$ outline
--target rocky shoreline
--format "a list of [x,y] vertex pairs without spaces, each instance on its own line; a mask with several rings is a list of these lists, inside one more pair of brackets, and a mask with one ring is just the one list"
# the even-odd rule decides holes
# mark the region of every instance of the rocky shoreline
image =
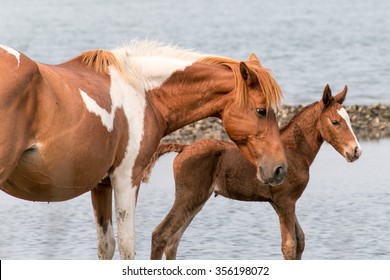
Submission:
[[[390,137],[390,105],[377,104],[375,105],[359,105],[345,106],[346,109],[350,117],[352,126],[358,140],[378,140],[383,138]],[[221,120],[214,118],[208,118],[189,125],[179,130],[178,130],[163,138],[162,142],[191,143],[200,139],[207,138],[219,139],[224,140],[229,140],[222,126]],[[284,105],[277,116],[280,127],[284,126],[287,122],[305,106],[303,105]]]

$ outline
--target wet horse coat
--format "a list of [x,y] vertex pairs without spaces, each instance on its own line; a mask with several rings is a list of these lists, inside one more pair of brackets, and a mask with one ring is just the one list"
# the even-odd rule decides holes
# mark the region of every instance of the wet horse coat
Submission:
[[[134,258],[134,245],[135,239],[134,220],[136,200],[143,170],[163,136],[185,125],[208,116],[221,117],[229,134],[252,163],[259,168],[260,179],[281,182],[284,178],[286,163],[284,152],[280,152],[281,145],[273,109],[279,105],[282,93],[267,69],[262,68],[255,55],[246,63],[224,58],[206,56],[151,42],[134,42],[133,44],[113,51],[96,50],[88,51],[69,61],[58,65],[49,65],[33,61],[21,53],[8,47],[0,46],[0,108],[2,115],[0,142],[0,186],[3,191],[18,198],[35,201],[63,201],[90,191],[97,225],[98,251],[99,258],[112,258],[115,247],[112,225],[112,191],[114,191],[116,216],[118,225],[118,242],[121,258]],[[243,126],[239,123],[244,118],[250,125]],[[269,151],[266,156],[262,156],[263,150]],[[270,140],[274,144],[270,146],[266,140]]]
[[303,192],[309,180],[309,168],[316,156],[324,140],[331,144],[346,160],[351,162],[359,158],[361,153],[361,148],[352,130],[348,115],[341,105],[346,96],[347,88],[333,98],[330,88],[326,85],[322,100],[306,107],[291,120],[281,131],[281,136],[284,146],[289,166],[286,179],[281,185],[275,186],[267,185],[256,180],[256,171],[232,143],[209,139],[201,140],[190,145],[172,144],[164,144],[160,145],[150,164],[145,171],[145,180],[157,157],[172,151],[179,152],[174,161],[174,172],[176,189],[174,205],[164,219],[153,231],[151,255],[151,259],[161,259],[164,252],[167,259],[175,259],[181,237],[192,220],[201,209],[213,192],[228,198],[243,201],[269,201],[279,216],[282,239],[282,249],[285,259],[300,259],[304,249],[304,234],[295,215],[295,204]]

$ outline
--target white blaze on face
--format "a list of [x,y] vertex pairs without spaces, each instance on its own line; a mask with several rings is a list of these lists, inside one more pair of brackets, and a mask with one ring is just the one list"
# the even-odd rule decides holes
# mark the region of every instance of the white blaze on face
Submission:
[[14,56],[17,60],[18,62],[18,66],[19,68],[20,60],[20,53],[17,51],[9,47],[2,45],[0,45],[0,48],[4,49],[6,51],[10,54]]
[[354,137],[356,143],[359,150],[361,150],[361,147],[353,131],[350,120],[349,116],[345,109],[346,108],[342,108],[338,110],[337,109],[338,114],[344,119],[348,126],[351,132]]

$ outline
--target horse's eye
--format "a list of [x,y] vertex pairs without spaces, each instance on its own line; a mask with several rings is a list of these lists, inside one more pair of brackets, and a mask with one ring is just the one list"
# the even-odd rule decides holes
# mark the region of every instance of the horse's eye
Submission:
[[339,126],[340,124],[340,122],[336,120],[333,120],[332,123],[334,126]]
[[263,108],[256,108],[256,114],[260,117],[266,117],[267,115],[267,110]]

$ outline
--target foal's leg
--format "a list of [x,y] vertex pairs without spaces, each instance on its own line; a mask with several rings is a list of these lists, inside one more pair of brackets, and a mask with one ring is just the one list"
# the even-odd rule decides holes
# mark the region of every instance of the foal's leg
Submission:
[[284,202],[282,207],[279,205],[274,207],[279,217],[280,226],[281,230],[282,242],[282,250],[284,258],[288,260],[292,260],[297,259],[297,241],[295,219],[295,203]]
[[198,209],[198,210],[192,213],[185,223],[170,239],[164,251],[167,260],[175,260],[179,244],[181,240],[181,238],[185,231],[192,221],[193,219],[196,215],[203,207],[206,202],[206,200]]
[[95,188],[91,190],[91,195],[94,212],[96,223],[98,246],[98,255],[99,259],[112,259],[115,249],[115,242],[112,221],[112,189],[111,184],[108,178],[103,181]]
[[210,194],[198,193],[192,193],[192,195],[183,196],[176,196],[175,202],[171,210],[161,223],[153,230],[152,237],[151,259],[161,259],[165,250],[167,252],[166,259],[175,259],[178,245],[182,235],[187,227],[189,225],[193,218],[201,209],[210,196]]
[[152,234],[152,238],[151,259],[161,259],[164,252],[167,253],[166,257],[173,260],[176,256],[177,249],[182,235],[189,224],[194,217],[202,208],[212,193],[213,187],[213,183],[218,162],[221,155],[221,149],[210,149],[205,142],[198,142],[196,149],[185,149],[174,159],[174,174],[176,187],[175,200],[173,206],[168,214],[164,219],[154,230]]
[[295,214],[295,225],[297,241],[297,248],[296,259],[302,259],[302,255],[304,250],[305,244],[305,236],[303,231],[300,225],[296,216]]

